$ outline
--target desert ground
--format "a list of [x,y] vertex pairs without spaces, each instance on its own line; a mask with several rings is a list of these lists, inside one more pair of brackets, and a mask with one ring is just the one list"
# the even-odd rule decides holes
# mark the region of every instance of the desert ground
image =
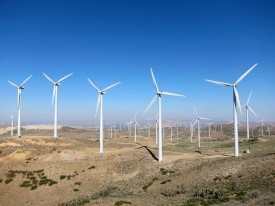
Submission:
[[109,132],[105,131],[104,138],[104,154],[99,154],[99,131],[77,129],[61,125],[58,130],[59,138],[53,138],[53,128],[45,126],[29,126],[22,129],[22,137],[10,136],[9,128],[1,127],[0,132],[0,205],[4,206],[33,205],[37,206],[68,205],[202,205],[275,205],[275,130],[271,131],[271,135],[260,136],[254,132],[255,136],[247,140],[245,127],[239,128],[239,145],[240,157],[234,157],[233,127],[228,126],[223,128],[224,132],[212,129],[210,138],[207,131],[201,130],[201,147],[197,148],[197,130],[194,134],[193,141],[190,143],[190,130],[186,128],[179,128],[179,138],[176,138],[176,129],[174,129],[172,143],[169,128],[165,129],[163,141],[163,163],[158,163],[158,146],[155,140],[155,128],[151,129],[150,138],[145,130],[137,133],[137,140],[135,144],[132,130],[131,137],[127,130],[112,132],[112,139]]

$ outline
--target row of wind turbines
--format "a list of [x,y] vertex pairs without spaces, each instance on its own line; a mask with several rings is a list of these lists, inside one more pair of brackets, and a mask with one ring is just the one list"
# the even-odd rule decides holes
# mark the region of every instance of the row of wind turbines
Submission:
[[[248,70],[233,84],[232,84],[205,79],[207,80],[205,81],[224,86],[229,86],[233,88],[233,112],[234,134],[234,156],[237,157],[239,156],[238,140],[237,109],[239,108],[241,114],[242,114],[240,101],[239,96],[237,90],[237,84],[258,64],[255,64]],[[152,79],[156,90],[156,94],[144,112],[143,115],[146,113],[156,100],[158,97],[158,114],[157,123],[159,128],[162,128],[162,108],[161,99],[163,95],[172,96],[185,97],[184,95],[167,92],[159,91],[159,90],[152,68],[150,68]],[[93,82],[88,78],[88,80],[92,86],[98,93],[98,98],[96,108],[95,116],[97,115],[98,107],[100,103],[100,147],[99,152],[104,154],[103,143],[103,95],[111,88],[121,83],[119,82],[107,87],[103,90],[99,90]],[[52,100],[52,104],[55,103],[54,124],[54,138],[58,138],[57,131],[57,122],[58,112],[57,108],[58,104],[58,86],[60,86],[60,82],[72,75],[73,73],[66,76],[55,82],[49,77],[44,73],[42,74],[54,85],[53,89]],[[24,89],[23,85],[33,76],[31,75],[21,84],[18,86],[10,81],[8,81],[9,83],[18,89],[18,125],[17,136],[21,138],[20,123],[20,117],[21,97],[21,93],[22,89]],[[163,163],[162,150],[162,129],[158,129],[158,137],[157,141],[158,145],[158,161]],[[194,107],[197,119],[192,125],[193,126],[198,122],[198,135],[199,147],[200,145],[200,119],[208,119],[200,116],[199,117]],[[256,115],[254,111],[247,105],[250,99],[251,93],[245,106],[247,111],[246,118],[247,116],[247,136],[249,139],[248,109]],[[134,123],[136,128],[138,124],[136,121],[136,114],[135,116]]]

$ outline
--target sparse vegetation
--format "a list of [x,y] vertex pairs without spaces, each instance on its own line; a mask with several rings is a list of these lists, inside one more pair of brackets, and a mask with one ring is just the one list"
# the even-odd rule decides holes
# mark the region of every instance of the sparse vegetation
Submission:
[[61,175],[60,178],[60,180],[62,180],[66,178],[66,175]]
[[121,200],[122,201],[118,201],[113,205],[119,206],[125,204],[132,204],[132,202],[125,201]]
[[14,180],[11,178],[9,178],[5,180],[5,184],[8,184]]

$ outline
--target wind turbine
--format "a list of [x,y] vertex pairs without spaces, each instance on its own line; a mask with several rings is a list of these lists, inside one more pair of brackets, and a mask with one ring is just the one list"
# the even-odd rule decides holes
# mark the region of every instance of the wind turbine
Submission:
[[156,133],[156,144],[158,144],[158,137],[157,133],[158,129],[158,113],[156,116],[155,122],[156,121],[155,125]]
[[267,131],[269,136],[270,136],[270,129],[269,125],[267,125],[268,129],[265,131]]
[[60,86],[60,82],[62,81],[73,74],[73,73],[70,74],[62,78],[56,82],[55,82],[51,79],[44,73],[43,74],[49,81],[53,83],[54,87],[53,86],[52,102],[52,106],[53,104],[54,99],[55,101],[55,107],[54,124],[54,138],[57,138],[58,137],[57,132],[57,123],[58,113],[57,109],[58,105],[58,86]]
[[222,125],[224,124],[220,123],[221,127],[220,126],[221,133],[223,133],[222,129]]
[[98,93],[98,99],[96,109],[95,117],[96,117],[99,104],[100,102],[100,153],[104,153],[103,148],[103,105],[102,107],[103,101],[103,96],[106,92],[109,89],[117,85],[118,84],[122,83],[120,82],[119,82],[107,87],[101,91],[93,84],[89,78],[88,79],[88,80],[93,87],[95,88]]
[[136,142],[136,126],[140,127],[141,126],[137,123],[136,118],[137,113],[136,111],[135,117],[132,121],[134,124],[134,131],[135,129],[134,134],[134,142]]
[[246,105],[242,106],[243,107],[247,108],[246,109],[246,119],[247,133],[247,139],[249,139],[249,125],[248,114],[248,110],[249,110],[257,117],[258,117],[255,112],[254,112],[250,106],[248,106],[249,101],[252,93],[252,91],[251,91],[248,99]]
[[236,88],[238,83],[257,65],[258,64],[255,64],[240,77],[235,83],[236,84],[232,84],[221,82],[210,80],[205,80],[207,81],[216,84],[224,86],[229,86],[233,87],[233,110],[234,128],[234,156],[237,157],[239,156],[238,137],[238,133],[237,116],[237,103],[239,108],[241,114],[242,114],[241,109],[240,101],[238,93]]
[[170,133],[171,143],[172,141],[172,137],[173,131],[173,127],[175,123],[171,124],[171,122],[172,118],[169,123],[170,130],[171,134]]
[[200,149],[200,119],[210,120],[210,119],[202,117],[199,117],[196,111],[194,106],[193,106],[195,113],[197,117],[197,120],[194,122],[193,126],[197,121],[198,123],[198,146]]
[[159,121],[158,119],[159,131],[159,138],[158,145],[159,153],[158,160],[159,162],[163,162],[162,155],[162,124],[161,107],[161,96],[164,95],[173,96],[177,96],[186,97],[183,95],[177,94],[166,92],[159,91],[155,78],[153,72],[152,68],[150,68],[153,81],[154,85],[156,89],[156,94],[148,106],[143,114],[143,116],[155,101],[157,98],[158,96],[158,101],[159,105],[158,109],[158,113]]
[[11,118],[11,136],[13,136],[13,117],[16,116],[12,113],[14,113],[15,106],[11,114],[6,116],[10,116]]
[[263,122],[263,121],[265,117],[261,120],[261,132],[263,137],[263,126],[265,126]]
[[32,75],[30,76],[24,81],[23,82],[22,84],[18,86],[10,81],[8,79],[8,81],[10,84],[18,89],[18,123],[17,136],[20,137],[21,137],[21,110],[20,112],[21,104],[21,90],[25,88],[23,86],[28,80],[28,79],[32,77]]
[[193,124],[193,119],[190,124],[190,142],[192,142],[193,135],[194,129],[193,127],[194,125],[197,121],[198,120],[194,121],[194,122]]

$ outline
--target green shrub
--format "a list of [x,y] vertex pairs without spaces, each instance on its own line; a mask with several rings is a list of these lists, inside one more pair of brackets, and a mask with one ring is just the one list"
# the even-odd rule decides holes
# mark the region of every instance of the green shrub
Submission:
[[113,205],[119,206],[125,204],[132,204],[132,202],[129,202],[121,200],[122,201],[118,201]]
[[66,178],[66,175],[61,175],[60,178],[61,180]]
[[31,186],[31,185],[30,181],[25,181],[19,186],[22,187],[27,187]]
[[5,184],[8,184],[12,181],[14,180],[11,178],[9,178],[5,180]]
[[34,185],[33,187],[32,185],[30,190],[34,190],[38,187]]

